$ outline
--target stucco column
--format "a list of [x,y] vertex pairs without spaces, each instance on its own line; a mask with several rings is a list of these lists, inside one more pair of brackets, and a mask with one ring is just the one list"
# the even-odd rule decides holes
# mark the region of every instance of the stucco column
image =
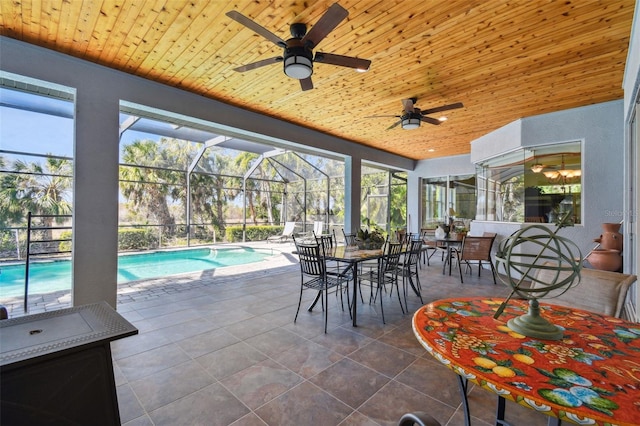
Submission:
[[345,232],[349,233],[357,231],[360,227],[360,213],[361,207],[360,203],[361,197],[361,176],[362,162],[360,157],[347,157],[345,160],[345,211],[344,220]]
[[76,99],[75,135],[74,146],[74,166],[73,261],[72,273],[73,285],[72,297],[74,306],[105,301],[115,308],[117,291],[117,242],[118,218],[119,102],[117,98],[110,96],[107,86],[95,86],[77,88]]

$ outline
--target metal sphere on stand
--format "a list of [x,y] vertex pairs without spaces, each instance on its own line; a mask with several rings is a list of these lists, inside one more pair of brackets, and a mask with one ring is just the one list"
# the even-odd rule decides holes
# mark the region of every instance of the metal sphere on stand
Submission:
[[[559,219],[555,232],[543,225],[533,225],[517,231],[500,243],[496,257],[496,264],[499,271],[501,266],[505,275],[499,275],[501,281],[512,288],[512,292],[495,314],[495,319],[501,314],[509,300],[515,294],[529,301],[529,313],[509,320],[507,324],[509,328],[526,336],[557,341],[563,337],[563,329],[551,323],[540,315],[538,299],[545,297],[555,297],[565,292],[580,282],[580,271],[582,266],[580,249],[571,240],[557,235],[558,230],[566,225],[568,214]],[[539,270],[554,270],[553,278],[549,281],[543,281],[538,274]]]

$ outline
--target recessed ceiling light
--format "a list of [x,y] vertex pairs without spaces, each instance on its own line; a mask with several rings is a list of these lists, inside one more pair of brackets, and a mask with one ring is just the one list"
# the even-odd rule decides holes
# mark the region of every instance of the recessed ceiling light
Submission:
[[427,150],[429,151],[427,152],[435,152],[435,149],[431,148]]
[[442,122],[447,121],[448,118],[445,116],[443,116],[438,119],[438,120]]

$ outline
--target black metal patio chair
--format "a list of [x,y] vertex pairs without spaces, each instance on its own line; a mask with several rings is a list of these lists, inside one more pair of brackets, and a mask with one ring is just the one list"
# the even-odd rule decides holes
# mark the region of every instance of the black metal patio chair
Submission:
[[363,281],[368,283],[371,288],[370,301],[375,303],[376,298],[380,297],[380,304],[382,320],[386,325],[384,314],[382,295],[383,290],[388,286],[390,287],[390,296],[392,296],[394,286],[398,295],[398,299],[403,314],[405,313],[400,294],[398,283],[398,276],[400,256],[402,255],[403,244],[396,242],[387,242],[385,253],[379,260],[376,268],[373,268],[367,272],[359,275],[359,284],[361,286]]
[[311,311],[319,299],[324,313],[324,331],[327,332],[328,314],[328,293],[333,290],[336,291],[341,289],[343,284],[348,280],[339,275],[327,274],[327,267],[320,244],[296,243],[296,248],[299,258],[301,277],[300,295],[294,323],[297,321],[298,316],[302,300],[303,291],[309,289],[316,290],[318,294],[314,302],[308,310]]

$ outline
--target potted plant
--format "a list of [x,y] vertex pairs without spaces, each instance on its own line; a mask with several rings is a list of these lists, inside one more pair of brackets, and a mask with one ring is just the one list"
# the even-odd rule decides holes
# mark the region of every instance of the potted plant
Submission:
[[371,231],[365,230],[360,229],[357,233],[356,238],[356,243],[360,249],[365,249],[369,250],[378,249],[382,248],[385,242],[385,238],[380,231],[375,229]]
[[459,226],[454,228],[450,235],[450,238],[453,239],[457,240],[461,240],[466,236],[468,231],[467,230],[464,226]]

